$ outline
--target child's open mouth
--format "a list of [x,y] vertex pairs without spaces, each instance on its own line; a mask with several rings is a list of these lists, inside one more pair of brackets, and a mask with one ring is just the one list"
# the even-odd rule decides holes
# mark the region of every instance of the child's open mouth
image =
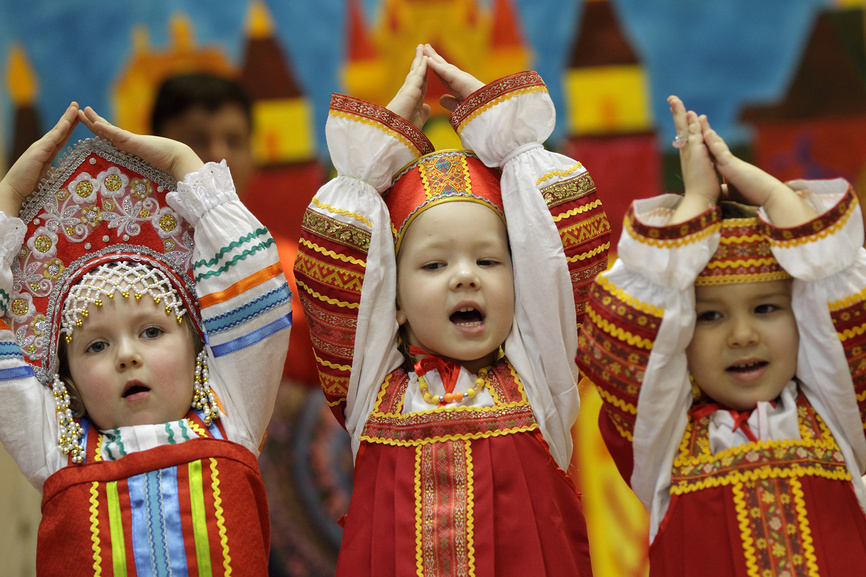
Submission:
[[150,390],[148,387],[138,382],[134,382],[127,385],[127,387],[124,391],[122,396],[124,399],[128,399],[140,394],[149,392]]
[[471,327],[480,326],[483,324],[484,318],[483,314],[475,308],[468,307],[462,308],[451,314],[450,321],[455,324],[462,327]]
[[735,373],[749,373],[766,367],[769,363],[765,361],[755,361],[751,362],[733,365],[725,369],[726,372]]

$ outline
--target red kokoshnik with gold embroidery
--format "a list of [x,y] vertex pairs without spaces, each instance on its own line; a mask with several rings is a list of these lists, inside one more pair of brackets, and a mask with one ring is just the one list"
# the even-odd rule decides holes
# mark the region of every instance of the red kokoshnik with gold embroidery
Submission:
[[80,142],[65,153],[58,167],[22,205],[19,216],[27,227],[24,244],[12,264],[13,286],[9,309],[10,325],[27,360],[43,383],[49,384],[57,370],[57,355],[62,313],[69,290],[89,271],[109,262],[132,261],[146,264],[164,273],[182,300],[187,315],[200,333],[200,321],[192,276],[193,237],[191,227],[166,203],[166,195],[177,186],[173,178],[137,157],[118,150],[105,140],[91,138]]

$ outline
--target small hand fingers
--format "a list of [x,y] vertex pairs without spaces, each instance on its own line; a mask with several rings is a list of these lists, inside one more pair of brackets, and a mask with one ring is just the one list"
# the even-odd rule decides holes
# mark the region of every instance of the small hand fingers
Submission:
[[668,97],[672,118],[674,124],[676,137],[672,144],[676,148],[681,150],[688,142],[689,127],[687,117],[687,113],[681,100],[677,97],[673,95]]

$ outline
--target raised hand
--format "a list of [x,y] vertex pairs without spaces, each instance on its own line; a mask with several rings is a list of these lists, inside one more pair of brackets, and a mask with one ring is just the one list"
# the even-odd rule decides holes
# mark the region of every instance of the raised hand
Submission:
[[703,140],[715,160],[715,168],[738,193],[749,204],[763,207],[773,224],[780,227],[798,226],[815,218],[818,214],[802,197],[784,183],[757,167],[734,156],[724,140],[707,123],[703,128]]
[[135,155],[172,175],[177,180],[183,180],[186,174],[200,170],[204,163],[190,147],[180,142],[167,138],[149,135],[138,135],[113,125],[95,112],[90,106],[78,112],[79,119],[96,135],[112,142],[117,148]]
[[72,102],[52,129],[29,147],[14,163],[0,183],[0,209],[8,216],[17,216],[22,202],[36,188],[39,181],[49,169],[52,161],[66,144],[78,122],[78,114],[79,110],[77,102]]
[[423,45],[418,45],[412,62],[404,83],[386,107],[390,111],[408,120],[420,130],[429,118],[431,111],[430,105],[424,103],[427,86],[427,59],[423,53]]
[[428,65],[438,77],[450,94],[443,95],[440,99],[440,104],[451,113],[471,94],[484,86],[482,82],[470,74],[449,63],[436,52],[430,45],[426,43],[423,47],[423,53],[428,59]]
[[674,145],[680,152],[681,169],[684,185],[684,197],[668,224],[677,224],[688,220],[702,213],[718,202],[722,189],[713,165],[711,154],[704,141],[704,129],[710,127],[705,115],[698,116],[694,111],[687,111],[682,101],[677,96],[670,96],[668,99],[677,136]]

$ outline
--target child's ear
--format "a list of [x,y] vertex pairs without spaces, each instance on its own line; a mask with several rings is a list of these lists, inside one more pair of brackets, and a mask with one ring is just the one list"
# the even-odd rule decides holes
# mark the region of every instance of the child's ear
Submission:
[[399,303],[397,306],[398,307],[396,311],[396,319],[398,323],[398,325],[402,326],[406,321],[407,320],[406,315],[399,307]]

